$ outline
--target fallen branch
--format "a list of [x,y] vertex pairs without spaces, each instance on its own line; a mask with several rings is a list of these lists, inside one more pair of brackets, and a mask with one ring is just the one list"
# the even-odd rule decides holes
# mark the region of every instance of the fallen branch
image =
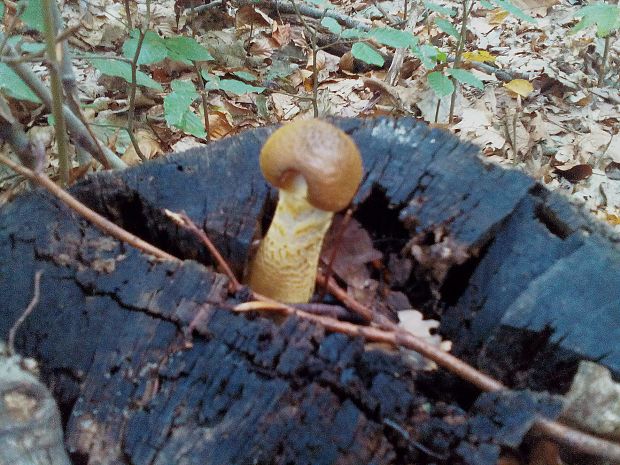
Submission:
[[[364,31],[368,31],[372,28],[368,22],[361,21],[344,14],[331,10],[326,10],[312,7],[302,4],[298,4],[299,12],[305,16],[316,19],[321,19],[324,17],[331,17],[347,27],[359,29]],[[257,1],[249,0],[234,0],[235,6],[239,7],[249,5],[261,8],[267,8],[285,14],[296,14],[295,8],[291,4],[278,2],[277,0],[261,0]],[[191,9],[187,9],[186,12],[192,12],[196,15],[201,14],[211,9],[219,7],[223,4],[221,0],[216,0],[208,4],[195,7]]]

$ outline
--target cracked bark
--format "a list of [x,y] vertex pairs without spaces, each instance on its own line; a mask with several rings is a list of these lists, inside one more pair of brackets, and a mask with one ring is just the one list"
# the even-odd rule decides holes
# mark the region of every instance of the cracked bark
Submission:
[[[208,254],[190,234],[178,229],[161,210],[185,210],[195,223],[203,226],[240,276],[262,213],[269,210],[270,193],[257,168],[258,150],[273,128],[264,128],[119,173],[93,175],[72,190],[78,198],[130,231],[186,261],[179,263],[160,262],[101,234],[45,193],[37,190],[14,201],[0,212],[0,293],[3,297],[0,338],[29,300],[28,287],[35,269],[44,269],[39,307],[21,328],[17,340],[19,351],[38,358],[63,412],[67,445],[75,463],[128,464],[231,464],[466,463],[474,453],[480,464],[495,463],[501,446],[491,439],[470,442],[479,412],[463,410],[454,400],[458,393],[437,392],[439,374],[413,373],[397,353],[365,349],[361,341],[327,333],[306,322],[290,319],[280,325],[259,316],[233,314],[225,308],[243,300],[245,295],[226,296],[226,278],[210,271]],[[336,122],[360,145],[367,175],[355,200],[365,228],[378,233],[389,215],[399,223],[396,234],[381,241],[393,250],[417,248],[420,258],[405,289],[410,295],[423,286],[432,297],[426,308],[445,311],[443,330],[455,340],[455,350],[512,383],[505,360],[522,361],[530,355],[532,333],[538,340],[535,363],[523,366],[527,381],[538,388],[551,389],[544,363],[567,366],[607,351],[603,361],[618,375],[618,347],[611,347],[614,328],[590,318],[578,333],[599,345],[565,345],[540,329],[547,324],[557,325],[559,335],[583,315],[571,301],[571,288],[557,283],[559,272],[569,273],[568,282],[584,278],[574,263],[590,254],[604,264],[600,271],[588,266],[591,281],[620,275],[617,248],[606,231],[520,173],[482,164],[475,158],[478,148],[409,120],[340,120]],[[608,288],[579,286],[579,304],[601,317],[612,317],[595,293],[620,301],[620,285]],[[206,314],[189,340],[185,330],[203,308]],[[531,319],[535,299],[544,299],[546,312]],[[560,311],[569,308],[569,316],[562,320]],[[442,259],[422,260],[439,253]]]

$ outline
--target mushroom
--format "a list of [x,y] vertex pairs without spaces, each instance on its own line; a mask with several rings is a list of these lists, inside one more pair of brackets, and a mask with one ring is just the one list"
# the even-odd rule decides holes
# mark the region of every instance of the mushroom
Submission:
[[314,291],[318,263],[324,236],[330,225],[334,213],[347,207],[358,189],[362,176],[362,163],[359,151],[352,139],[341,130],[326,122],[316,119],[295,121],[278,129],[268,139],[260,152],[260,165],[262,173],[268,182],[279,188],[279,199],[273,220],[250,265],[248,283],[253,290],[271,298],[288,303],[305,303],[309,301]]

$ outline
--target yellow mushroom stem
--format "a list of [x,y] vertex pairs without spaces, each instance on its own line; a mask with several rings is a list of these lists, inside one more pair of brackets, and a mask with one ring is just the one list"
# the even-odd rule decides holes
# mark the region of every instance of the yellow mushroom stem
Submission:
[[314,291],[318,262],[324,237],[331,223],[333,212],[325,211],[312,206],[306,199],[307,195],[307,184],[301,176],[296,176],[290,188],[279,190],[279,199],[274,217],[268,231],[250,265],[249,284],[254,291],[285,303],[308,303]]

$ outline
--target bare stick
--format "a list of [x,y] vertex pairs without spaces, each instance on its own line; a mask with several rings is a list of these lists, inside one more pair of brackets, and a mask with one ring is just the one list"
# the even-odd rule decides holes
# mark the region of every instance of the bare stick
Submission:
[[191,232],[203,242],[224,274],[229,278],[232,292],[237,292],[243,288],[242,284],[237,280],[232,270],[226,261],[204,231],[200,228],[189,218],[185,212],[176,213],[166,209],[165,212],[167,216],[180,226]]
[[317,274],[316,281],[320,286],[324,287],[351,310],[363,318],[364,320],[369,322],[373,320],[373,314],[372,310],[364,306],[348,295],[345,290],[344,290],[338,286],[333,278],[327,278],[324,274],[319,271]]
[[[319,19],[325,16],[333,18],[347,27],[359,29],[365,31],[369,31],[371,27],[370,23],[357,20],[344,14],[329,10],[325,11],[322,9],[316,8],[303,4],[299,4],[298,7],[302,15],[309,17]],[[246,5],[271,8],[285,14],[296,14],[295,8],[290,4],[273,0],[261,0],[257,2],[253,0],[234,0],[235,6],[240,7]],[[216,0],[208,4],[199,6],[193,9],[193,13],[198,14],[208,10],[222,5],[221,0]]]
[[81,216],[86,219],[102,231],[126,243],[160,259],[172,261],[180,261],[179,259],[167,253],[125,230],[92,210],[65,191],[59,187],[44,174],[37,173],[27,168],[12,161],[4,156],[0,155],[0,162],[6,165],[13,170],[43,187],[69,207],[75,211]]
[[43,272],[41,269],[35,272],[34,281],[34,287],[33,296],[29,304],[19,318],[18,318],[10,329],[8,336],[7,345],[8,355],[15,355],[15,342],[16,334],[19,329],[28,316],[30,315],[40,300],[40,280]]

